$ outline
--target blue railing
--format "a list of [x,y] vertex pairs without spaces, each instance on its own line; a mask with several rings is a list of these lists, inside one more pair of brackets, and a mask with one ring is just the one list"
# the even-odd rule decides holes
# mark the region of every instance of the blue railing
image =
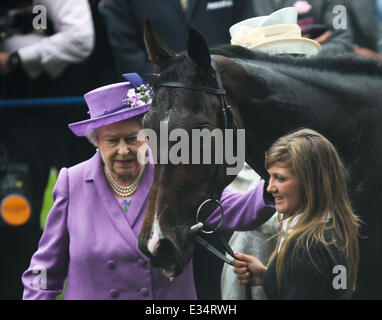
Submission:
[[18,108],[39,107],[52,107],[71,106],[84,105],[86,100],[82,97],[78,97],[74,96],[75,97],[65,97],[43,98],[39,98],[17,99],[0,99],[0,109],[11,108]]

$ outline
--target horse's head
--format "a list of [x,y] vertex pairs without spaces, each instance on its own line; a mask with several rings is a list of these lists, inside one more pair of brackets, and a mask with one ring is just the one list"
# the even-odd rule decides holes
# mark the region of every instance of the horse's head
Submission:
[[[224,187],[234,179],[235,174],[226,175],[226,169],[236,167],[237,163],[227,162],[223,150],[227,152],[222,143],[220,134],[225,134],[221,111],[222,103],[220,95],[197,88],[217,88],[216,69],[211,63],[211,57],[207,46],[202,37],[195,30],[190,30],[186,53],[174,55],[151,29],[146,23],[144,36],[148,54],[160,75],[153,81],[154,95],[151,109],[144,119],[144,123],[149,139],[149,143],[156,157],[154,180],[139,238],[139,247],[150,259],[152,265],[161,268],[164,274],[170,277],[179,275],[192,256],[193,246],[191,227],[196,221],[196,211],[203,201],[210,197],[212,192],[220,195]],[[200,210],[200,219],[202,222],[216,206],[209,203]],[[230,149],[238,144],[233,140],[236,136],[226,136]],[[229,63],[228,58],[225,62],[223,57],[216,57],[222,70],[225,63]],[[239,127],[241,122],[237,113],[235,117]],[[207,134],[202,140],[198,134]],[[194,87],[183,88],[181,84]],[[156,136],[151,138],[150,132]]]

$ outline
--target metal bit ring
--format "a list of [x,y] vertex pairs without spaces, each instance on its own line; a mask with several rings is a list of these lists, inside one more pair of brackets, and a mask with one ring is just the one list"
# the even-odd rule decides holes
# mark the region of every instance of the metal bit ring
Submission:
[[219,205],[221,214],[221,218],[217,226],[214,230],[210,231],[206,231],[202,228],[199,230],[206,234],[210,234],[217,231],[221,226],[224,218],[224,212],[223,207],[220,201],[211,199],[207,199],[199,206],[196,215],[196,223],[197,225],[200,221],[199,220],[199,216],[201,209],[205,204],[209,202],[214,201]]

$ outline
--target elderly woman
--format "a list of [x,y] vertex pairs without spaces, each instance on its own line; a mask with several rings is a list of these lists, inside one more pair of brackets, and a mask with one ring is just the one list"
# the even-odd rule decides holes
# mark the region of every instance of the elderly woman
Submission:
[[153,165],[142,165],[137,157],[139,149],[145,143],[136,139],[142,127],[142,115],[149,110],[150,106],[147,95],[143,97],[131,84],[138,80],[137,75],[129,82],[123,82],[102,87],[85,94],[85,99],[89,108],[91,119],[68,125],[77,136],[87,136],[90,141],[97,146],[97,151],[92,158],[69,169],[63,168],[60,172],[53,194],[55,202],[48,216],[46,227],[37,251],[32,257],[30,268],[24,272],[22,279],[24,286],[24,299],[54,299],[61,293],[66,277],[67,281],[65,299],[101,299],[116,298],[122,294],[125,298],[138,299],[148,296],[151,281],[155,281],[165,288],[169,288],[173,285],[168,280],[156,273],[152,274],[145,257],[138,249],[136,236],[142,221],[146,203],[153,179]]
[[[54,204],[48,216],[46,226],[37,251],[33,256],[29,267],[22,276],[24,287],[24,299],[55,299],[61,292],[66,278],[65,299],[196,299],[193,270],[191,262],[186,268],[183,274],[175,279],[167,278],[149,264],[145,255],[139,251],[137,244],[137,235],[142,223],[153,179],[153,164],[149,149],[146,150],[145,142],[137,138],[142,126],[142,115],[150,108],[150,99],[141,89],[136,90],[141,79],[131,75],[126,78],[130,81],[105,86],[84,95],[90,112],[90,119],[69,125],[72,131],[78,136],[87,136],[90,141],[97,146],[97,151],[92,158],[73,167],[61,169],[53,194]],[[227,219],[229,228],[239,227],[239,222],[250,225],[257,221],[264,221],[274,213],[274,207],[265,203],[263,198],[264,182],[244,196],[225,191],[221,201],[227,208],[226,213],[235,212],[235,219]],[[218,209],[211,217],[211,223],[220,219],[220,213]],[[144,166],[140,160],[141,153],[150,161]],[[249,198],[252,204],[244,210],[239,210]]]
[[234,261],[235,267],[234,271],[242,284],[261,285],[269,299],[339,299],[351,297],[356,283],[359,259],[358,244],[358,231],[359,219],[352,210],[347,190],[345,169],[336,150],[329,140],[313,130],[303,129],[280,138],[271,146],[266,155],[266,167],[271,177],[267,190],[275,198],[276,210],[282,214],[282,226],[278,236],[278,241],[266,268],[256,256],[237,254],[238,260]]

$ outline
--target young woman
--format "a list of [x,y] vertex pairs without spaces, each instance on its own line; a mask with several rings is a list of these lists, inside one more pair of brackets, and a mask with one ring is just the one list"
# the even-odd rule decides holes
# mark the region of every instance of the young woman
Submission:
[[278,242],[267,267],[256,257],[238,253],[234,270],[241,284],[262,285],[268,298],[273,299],[334,299],[349,298],[354,290],[357,277],[359,255],[358,248],[358,228],[359,220],[352,210],[347,192],[346,171],[334,146],[323,136],[313,130],[303,129],[277,139],[266,154],[266,168],[270,175],[267,191],[275,198],[276,210],[280,213],[282,226],[278,236]]

